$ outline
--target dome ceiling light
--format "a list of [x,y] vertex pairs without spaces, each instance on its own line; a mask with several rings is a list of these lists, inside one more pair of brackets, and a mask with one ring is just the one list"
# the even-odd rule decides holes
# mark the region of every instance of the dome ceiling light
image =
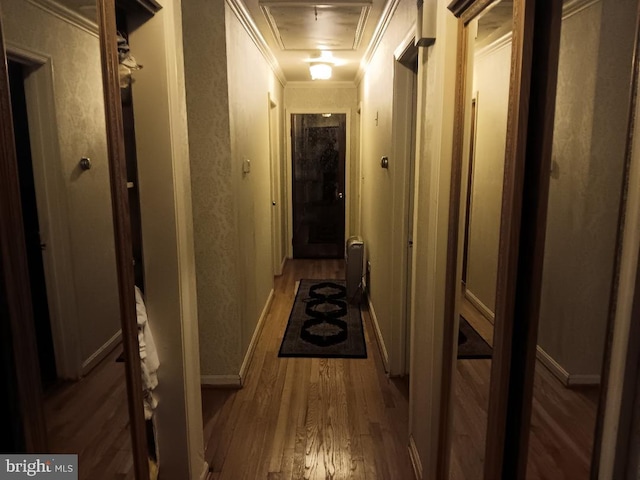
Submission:
[[331,78],[333,67],[343,65],[348,62],[334,57],[331,51],[326,50],[322,50],[317,54],[302,61],[304,61],[310,64],[309,69],[312,80],[327,80]]

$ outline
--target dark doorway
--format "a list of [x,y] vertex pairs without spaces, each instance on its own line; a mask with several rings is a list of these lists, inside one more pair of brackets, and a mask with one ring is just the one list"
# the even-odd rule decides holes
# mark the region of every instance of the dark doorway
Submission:
[[344,254],[345,226],[345,197],[346,114],[292,114],[293,229],[293,258],[342,258]]
[[32,162],[24,82],[25,68],[19,63],[9,61],[8,65],[12,112],[21,197],[23,220],[29,271],[34,320],[39,357],[39,361],[42,384],[46,387],[54,383],[57,378],[55,358],[51,329],[42,252],[46,247],[40,237],[40,233],[33,168]]

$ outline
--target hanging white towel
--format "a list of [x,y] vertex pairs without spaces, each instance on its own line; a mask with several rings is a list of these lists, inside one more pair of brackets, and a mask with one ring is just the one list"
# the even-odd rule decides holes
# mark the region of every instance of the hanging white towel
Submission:
[[157,400],[153,393],[158,384],[157,371],[160,364],[145,306],[140,289],[136,285],[135,289],[136,309],[138,329],[138,337],[141,363],[142,381],[144,393],[145,406],[145,418],[150,419],[157,404]]

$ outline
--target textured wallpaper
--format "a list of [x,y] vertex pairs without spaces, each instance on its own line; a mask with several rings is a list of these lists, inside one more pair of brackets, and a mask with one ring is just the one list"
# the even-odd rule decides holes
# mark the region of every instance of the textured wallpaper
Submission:
[[609,302],[625,144],[630,60],[631,56],[630,41],[633,35],[633,21],[627,12],[633,12],[632,2],[598,3],[563,21],[562,30],[549,204],[539,336],[539,343],[569,374],[598,376],[600,372]]
[[[229,91],[233,183],[238,204],[239,249],[242,285],[240,301],[242,306],[241,352],[244,357],[256,327],[259,318],[273,288],[271,180],[269,122],[270,107],[268,103],[269,94],[278,103],[282,96],[282,88],[265,60],[233,12],[228,7],[226,12]],[[250,160],[250,173],[242,174],[242,163],[244,159]]]
[[[191,169],[201,362],[201,375],[238,375],[249,343],[273,285],[271,258],[271,205],[269,175],[269,126],[268,91],[277,102],[282,98],[282,89],[261,54],[226,3],[200,0],[183,4],[185,64]],[[245,158],[251,160],[251,173],[243,175],[241,166]]]
[[[61,164],[51,165],[60,180],[65,197],[62,202],[68,213],[68,229],[71,246],[75,296],[77,308],[81,358],[83,362],[119,330],[119,315],[112,219],[106,145],[105,123],[98,38],[44,11],[26,0],[1,0],[6,39],[8,43],[52,58],[56,115],[55,122],[59,140]],[[82,172],[77,164],[84,155],[92,159],[92,170]]]
[[238,249],[237,200],[234,190],[229,114],[225,28],[225,2],[197,0],[182,4],[187,105],[191,167],[192,199],[197,282],[201,364],[201,375],[229,374],[238,373],[240,362],[240,335],[241,305],[239,300],[241,279],[240,258]]

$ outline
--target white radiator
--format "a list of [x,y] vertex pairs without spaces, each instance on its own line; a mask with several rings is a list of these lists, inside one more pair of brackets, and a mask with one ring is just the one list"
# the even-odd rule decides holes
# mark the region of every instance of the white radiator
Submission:
[[360,236],[352,236],[347,240],[345,256],[346,264],[346,283],[347,297],[350,302],[354,303],[360,300],[360,295],[362,284],[364,260],[364,242]]

